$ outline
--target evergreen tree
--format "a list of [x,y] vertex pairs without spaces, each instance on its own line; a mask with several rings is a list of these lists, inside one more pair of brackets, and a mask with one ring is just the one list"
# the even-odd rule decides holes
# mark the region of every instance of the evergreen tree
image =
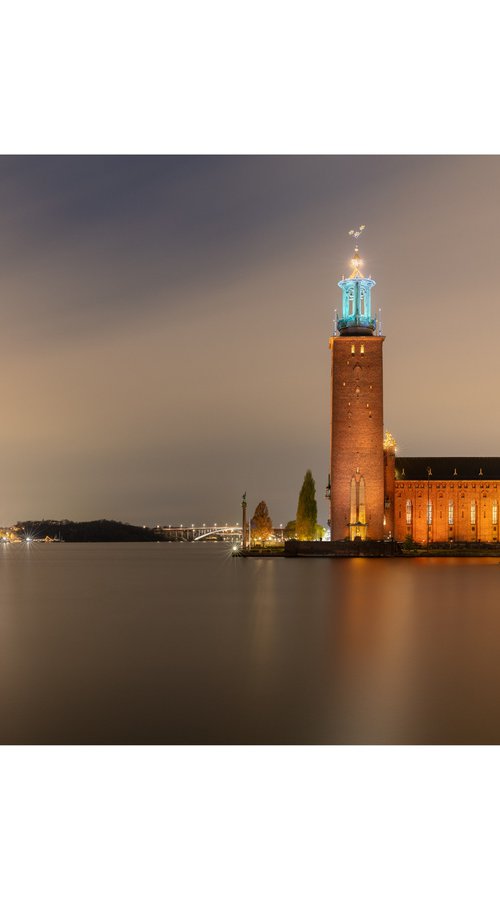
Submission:
[[251,529],[252,539],[255,540],[265,542],[273,533],[273,528],[267,505],[264,501],[260,501],[255,510],[254,515],[251,520]]
[[296,532],[298,540],[313,540],[317,539],[317,506],[315,496],[315,483],[311,471],[307,470],[300,493],[298,503],[296,518]]

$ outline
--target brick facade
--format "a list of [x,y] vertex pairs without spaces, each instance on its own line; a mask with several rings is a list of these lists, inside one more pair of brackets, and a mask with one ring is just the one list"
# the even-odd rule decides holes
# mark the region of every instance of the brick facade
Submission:
[[380,540],[384,538],[403,542],[409,535],[418,544],[454,542],[498,543],[500,492],[500,458],[395,458],[394,442],[383,442],[383,365],[382,360],[383,336],[342,336],[330,339],[332,354],[331,383],[331,539],[335,541],[347,539]]
[[395,480],[394,489],[395,539],[402,542],[409,534],[417,543],[448,542],[498,542],[498,509],[500,501],[500,481],[490,481],[486,479],[468,481],[404,480]]
[[345,336],[331,338],[330,345],[332,352],[331,386],[331,540],[359,537],[380,540],[384,535],[383,378],[382,350],[384,338],[377,336]]

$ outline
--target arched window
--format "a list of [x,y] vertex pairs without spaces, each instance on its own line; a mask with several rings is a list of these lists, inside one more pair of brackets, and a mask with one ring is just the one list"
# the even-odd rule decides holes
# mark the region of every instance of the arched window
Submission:
[[448,505],[448,523],[450,526],[454,524],[454,504],[452,499],[450,499]]
[[470,519],[471,525],[475,525],[476,523],[476,505],[475,501],[471,501],[470,512]]
[[492,524],[496,526],[498,523],[498,501],[494,500],[492,504]]
[[412,521],[412,504],[411,500],[408,499],[406,502],[406,521],[407,525],[411,525]]
[[351,354],[354,355],[355,353],[355,345],[353,344],[351,344]]
[[363,355],[365,351],[365,349],[364,344],[361,344],[360,351],[361,354]]

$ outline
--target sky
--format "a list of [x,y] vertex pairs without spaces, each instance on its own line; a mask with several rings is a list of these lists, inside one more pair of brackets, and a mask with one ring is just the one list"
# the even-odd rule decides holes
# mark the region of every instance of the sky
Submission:
[[0,342],[2,361],[2,412],[3,476],[0,497],[0,524],[38,518],[77,519],[112,518],[139,524],[241,521],[241,494],[246,490],[250,512],[264,498],[276,525],[294,517],[304,473],[310,467],[316,480],[319,520],[326,523],[328,512],[324,498],[329,456],[329,338],[341,296],[337,282],[349,269],[351,227],[366,224],[361,245],[366,273],[374,277],[373,307],[382,309],[384,344],[384,417],[402,455],[500,455],[500,418],[498,411],[500,313],[496,274],[500,233],[500,157],[429,156],[9,157],[0,157]]

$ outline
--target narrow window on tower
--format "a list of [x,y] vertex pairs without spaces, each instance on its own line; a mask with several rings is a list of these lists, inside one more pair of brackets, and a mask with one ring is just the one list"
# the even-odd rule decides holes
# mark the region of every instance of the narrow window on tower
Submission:
[[355,353],[355,346],[353,343],[351,346],[351,354],[354,355]]
[[454,523],[454,507],[453,500],[449,500],[448,509],[448,523],[451,527]]
[[351,479],[350,494],[350,524],[355,526],[357,519],[357,499],[356,480],[353,475]]
[[364,344],[361,344],[360,351],[361,354],[364,354],[365,351]]
[[497,500],[494,500],[492,504],[492,524],[496,526],[498,522],[498,504]]
[[411,500],[408,499],[406,502],[406,521],[407,525],[411,525],[412,521],[412,504]]
[[427,504],[427,524],[430,525],[432,524],[432,502],[430,499]]
[[361,476],[359,483],[359,522],[366,525],[366,512],[365,489],[365,481],[364,476]]
[[475,501],[471,501],[470,513],[470,517],[471,525],[475,525],[476,523],[476,505]]

